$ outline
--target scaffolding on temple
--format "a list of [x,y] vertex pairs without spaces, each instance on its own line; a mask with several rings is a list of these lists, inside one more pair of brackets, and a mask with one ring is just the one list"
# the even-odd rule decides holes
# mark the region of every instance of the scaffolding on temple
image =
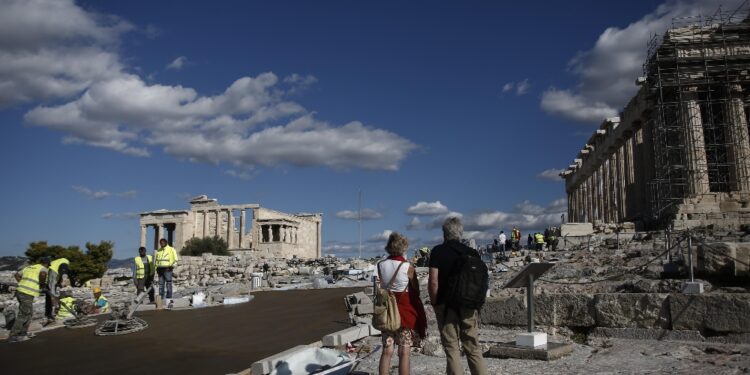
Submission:
[[750,155],[746,102],[750,99],[750,58],[750,21],[747,1],[733,12],[718,11],[713,15],[674,19],[670,29],[663,35],[655,35],[649,43],[647,60],[644,66],[645,83],[651,110],[646,120],[644,136],[651,138],[654,161],[653,176],[648,177],[651,204],[649,208],[653,227],[663,227],[668,225],[687,198],[708,194],[748,190]]

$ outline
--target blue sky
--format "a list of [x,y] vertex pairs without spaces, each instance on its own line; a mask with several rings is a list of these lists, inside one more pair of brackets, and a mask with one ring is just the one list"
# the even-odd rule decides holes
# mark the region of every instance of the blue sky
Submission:
[[[559,223],[560,213],[566,210],[564,186],[554,172],[567,166],[599,122],[619,111],[634,92],[650,34],[663,32],[673,17],[714,12],[721,1],[616,1],[516,2],[390,2],[292,1],[256,2],[0,0],[0,105],[3,213],[0,217],[0,255],[21,254],[32,240],[82,246],[87,241],[114,240],[116,259],[131,256],[139,244],[137,212],[188,208],[187,198],[204,193],[226,204],[252,203],[287,212],[319,212],[324,214],[323,235],[325,251],[343,256],[358,253],[358,225],[346,211],[356,211],[359,189],[368,218],[362,225],[365,254],[379,254],[388,231],[403,231],[415,246],[436,244],[441,234],[435,225],[448,215],[461,215],[469,236],[483,242],[517,224],[525,233]],[[725,1],[725,9],[734,9],[735,1]]]

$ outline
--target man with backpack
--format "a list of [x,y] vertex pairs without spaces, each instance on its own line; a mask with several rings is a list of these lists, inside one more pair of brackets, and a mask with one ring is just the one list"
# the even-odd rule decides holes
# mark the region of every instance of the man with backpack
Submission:
[[486,375],[488,371],[479,342],[477,312],[485,301],[489,279],[487,267],[474,249],[462,244],[463,226],[459,218],[452,217],[445,220],[443,227],[444,243],[431,249],[428,288],[431,304],[435,311],[442,344],[447,358],[447,375],[463,374],[459,344],[460,339],[472,375]]

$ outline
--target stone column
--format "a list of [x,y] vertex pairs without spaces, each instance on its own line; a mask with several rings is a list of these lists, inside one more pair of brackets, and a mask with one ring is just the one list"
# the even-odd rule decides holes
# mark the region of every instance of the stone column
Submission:
[[159,248],[160,232],[160,225],[158,224],[154,224],[154,249],[158,249]]
[[618,178],[619,170],[619,164],[618,149],[613,149],[610,158],[610,171],[611,179],[610,177],[611,185],[610,204],[612,212],[610,216],[613,223],[619,222],[620,216],[620,194],[619,183],[620,179]]
[[178,222],[176,223],[175,224],[175,228],[173,234],[173,246],[178,253],[182,249],[183,245],[183,232],[182,223]]
[[141,225],[140,228],[140,239],[139,246],[141,247],[145,247],[147,239],[147,226],[145,225]]
[[235,222],[232,210],[230,208],[227,212],[228,218],[227,222],[228,222],[227,234],[227,238],[228,248],[231,249],[235,249],[236,247],[234,243],[234,236]]
[[728,146],[727,149],[730,177],[730,189],[733,191],[750,191],[750,151],[750,146],[746,116],[742,99],[742,87],[737,84],[731,84],[727,89],[727,100],[724,106],[724,112],[726,121],[727,139]]
[[239,240],[239,244],[238,248],[244,248],[245,237],[246,217],[246,211],[245,209],[241,209],[240,214],[240,223]]
[[208,237],[209,233],[209,219],[208,212],[209,211],[206,210],[202,211],[203,217],[203,231],[202,236],[203,238]]
[[624,219],[632,216],[633,186],[633,176],[632,172],[633,162],[632,136],[628,136],[623,147],[624,157],[623,155],[624,167],[624,188],[625,192],[624,197]]
[[698,102],[697,87],[691,87],[682,93],[683,105],[682,111],[683,123],[685,127],[684,143],[686,159],[686,172],[688,195],[696,195],[710,192],[709,181],[708,168],[701,112],[700,106]]
[[214,235],[217,237],[221,237],[221,211],[218,209],[214,211],[215,213],[215,228]]

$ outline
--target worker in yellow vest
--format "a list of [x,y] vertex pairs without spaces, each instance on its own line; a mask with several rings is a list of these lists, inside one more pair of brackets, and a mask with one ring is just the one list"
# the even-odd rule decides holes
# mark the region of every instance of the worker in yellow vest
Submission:
[[543,234],[537,232],[534,236],[535,237],[536,245],[536,250],[539,251],[543,251],[543,250],[545,243],[545,239]]
[[28,333],[28,328],[33,316],[33,304],[34,298],[39,296],[42,292],[42,286],[47,279],[48,268],[50,265],[50,259],[44,256],[39,263],[28,266],[13,275],[18,283],[16,291],[16,295],[19,305],[16,319],[9,336],[9,342],[20,342],[28,340],[32,337]]
[[59,289],[61,286],[63,275],[68,275],[70,278],[70,261],[65,258],[59,258],[51,261],[47,278],[45,294],[45,315],[48,319],[48,323],[55,321],[55,315],[54,308],[59,306],[59,300],[60,296]]
[[[178,258],[176,251],[173,247],[169,246],[165,239],[159,239],[160,248],[155,253],[156,272],[159,276],[159,295],[163,298],[172,299],[172,282],[173,270]],[[165,287],[166,289],[166,295],[165,292]]]
[[155,270],[155,265],[151,256],[146,254],[146,247],[140,247],[138,256],[134,257],[134,282],[137,289],[137,295],[139,295],[148,289],[149,300],[152,304],[154,301],[154,291],[150,288],[154,278]]
[[107,313],[111,310],[107,299],[102,295],[101,287],[96,287],[93,289],[94,301],[94,312],[99,313]]
[[75,300],[68,291],[60,292],[60,297],[59,301],[60,303],[60,307],[58,311],[56,316],[56,320],[60,321],[69,319],[74,317],[75,305]]

